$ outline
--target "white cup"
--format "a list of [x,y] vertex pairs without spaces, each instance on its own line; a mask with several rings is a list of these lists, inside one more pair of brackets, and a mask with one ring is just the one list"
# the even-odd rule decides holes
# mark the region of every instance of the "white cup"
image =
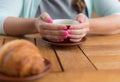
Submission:
[[68,28],[68,30],[71,25],[79,24],[79,22],[75,20],[71,19],[57,19],[53,20],[54,25],[55,24],[66,25]]

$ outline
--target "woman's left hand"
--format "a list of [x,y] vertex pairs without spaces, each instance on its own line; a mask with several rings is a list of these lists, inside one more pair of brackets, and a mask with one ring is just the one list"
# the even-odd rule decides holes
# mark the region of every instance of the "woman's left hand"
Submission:
[[89,30],[89,21],[87,17],[88,16],[86,16],[83,14],[78,14],[76,18],[76,20],[80,22],[80,24],[70,26],[70,29],[68,31],[68,37],[69,37],[71,42],[80,42],[82,38],[86,36]]

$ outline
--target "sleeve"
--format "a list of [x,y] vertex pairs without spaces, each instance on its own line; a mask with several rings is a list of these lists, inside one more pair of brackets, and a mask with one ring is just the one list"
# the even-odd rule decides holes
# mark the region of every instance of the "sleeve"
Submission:
[[120,2],[117,0],[93,0],[93,10],[100,16],[105,16],[113,14],[119,14],[120,16]]
[[23,1],[21,0],[0,0],[0,34],[5,34],[4,29],[4,23],[7,17],[11,16],[14,17],[19,17],[21,13]]

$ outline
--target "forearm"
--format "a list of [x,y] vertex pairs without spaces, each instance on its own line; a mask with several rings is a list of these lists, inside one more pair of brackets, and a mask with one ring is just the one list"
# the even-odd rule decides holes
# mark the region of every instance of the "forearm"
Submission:
[[33,18],[20,18],[12,17],[8,17],[5,21],[4,26],[4,30],[7,35],[12,35],[16,36],[19,35],[30,34],[37,33],[37,31],[35,27],[35,20],[37,19]]
[[118,15],[113,15],[104,17],[100,18],[97,18],[89,19],[90,25],[90,29],[89,33],[92,34],[100,34],[107,35],[112,34],[116,34],[120,33],[120,16]]

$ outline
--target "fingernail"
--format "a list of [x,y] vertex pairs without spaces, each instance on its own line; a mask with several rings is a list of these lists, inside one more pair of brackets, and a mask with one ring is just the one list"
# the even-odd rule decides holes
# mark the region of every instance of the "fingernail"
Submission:
[[71,30],[67,30],[68,33],[71,34]]
[[71,38],[71,35],[69,34],[66,36],[69,38]]
[[65,26],[63,26],[62,29],[65,30],[68,28]]
[[53,23],[53,21],[50,17],[50,19],[48,19],[48,23]]
[[70,26],[69,29],[71,30],[75,27],[72,26]]
[[81,23],[85,22],[84,21],[83,18],[80,18],[79,21]]
[[68,31],[65,31],[64,34],[64,36],[67,36],[68,35]]

